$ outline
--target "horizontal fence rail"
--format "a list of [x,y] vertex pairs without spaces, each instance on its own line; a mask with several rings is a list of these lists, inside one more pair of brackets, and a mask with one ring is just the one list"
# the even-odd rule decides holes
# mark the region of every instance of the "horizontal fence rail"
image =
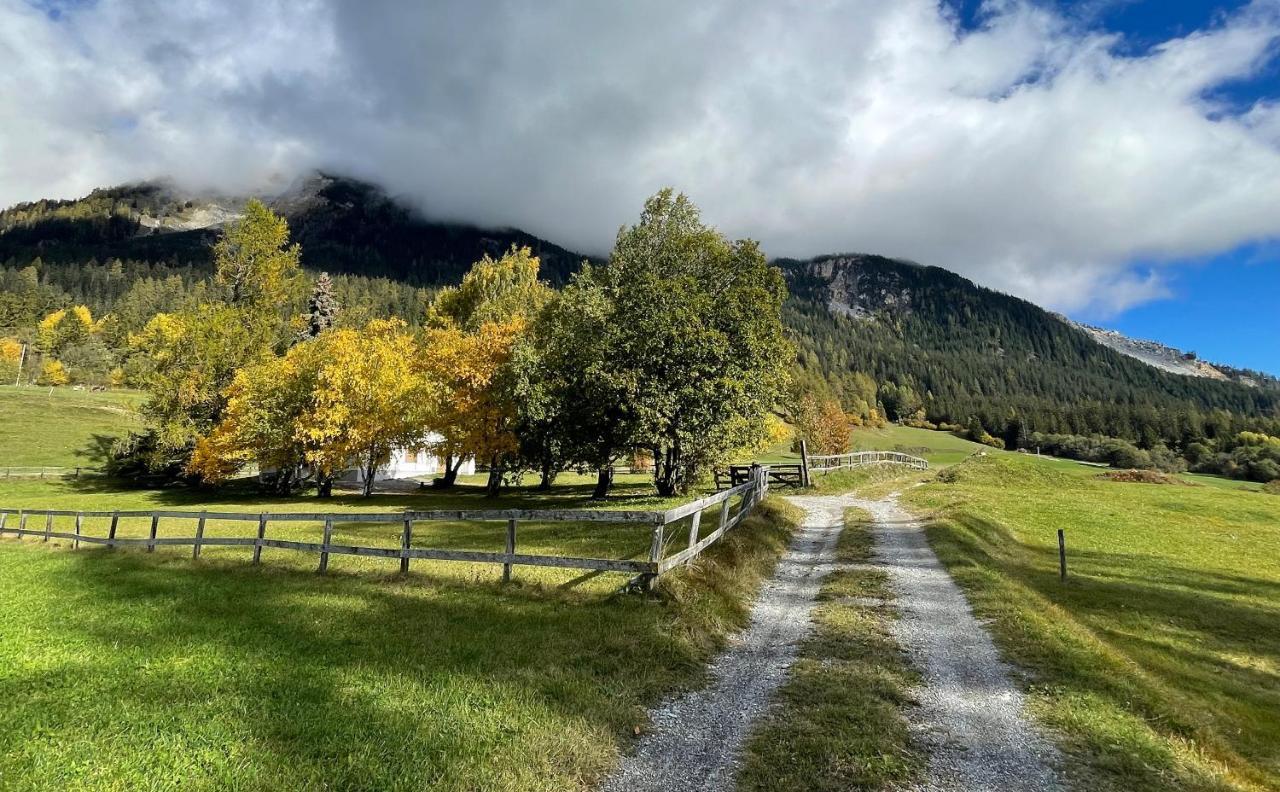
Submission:
[[[190,546],[195,559],[204,547],[227,546],[252,548],[252,563],[259,564],[263,547],[319,554],[319,572],[326,572],[330,554],[399,559],[401,573],[408,573],[411,559],[496,564],[503,566],[503,580],[509,582],[514,565],[620,572],[637,575],[636,581],[646,588],[662,573],[690,562],[745,518],[769,491],[767,467],[755,467],[748,482],[665,511],[543,510],[437,510],[369,513],[350,512],[282,513],[278,512],[98,511],[0,508],[0,536],[68,540],[77,549],[81,543],[117,547],[143,547],[150,553],[157,547]],[[650,530],[650,549],[645,560],[523,554],[516,551],[519,523],[574,522],[644,525]],[[414,523],[432,521],[465,521],[505,523],[505,547],[503,552],[411,547]],[[402,525],[399,547],[378,547],[333,543],[332,534],[336,523],[394,523]],[[310,542],[268,537],[270,523],[301,522],[323,523],[323,541]],[[251,523],[256,526],[255,536],[205,536],[207,521]],[[117,537],[121,519],[149,519],[149,531],[146,537]],[[161,521],[193,524],[194,536],[160,536]],[[672,527],[689,519],[687,546],[668,556],[668,546],[679,540]],[[701,519],[706,510],[720,505],[718,527],[701,536]],[[85,519],[109,519],[106,536],[85,534]],[[74,531],[54,530],[54,517],[75,518]]]
[[808,457],[808,469],[810,473],[821,473],[867,465],[884,463],[899,464],[918,469],[928,469],[928,462],[922,458],[895,451],[865,451],[834,455],[812,455]]

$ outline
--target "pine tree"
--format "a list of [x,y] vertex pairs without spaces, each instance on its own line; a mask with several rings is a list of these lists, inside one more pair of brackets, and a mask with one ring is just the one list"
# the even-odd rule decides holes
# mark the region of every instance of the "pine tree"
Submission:
[[304,339],[316,337],[333,325],[340,306],[333,294],[333,285],[328,273],[321,272],[315,283],[308,304],[308,315],[307,326],[302,334]]

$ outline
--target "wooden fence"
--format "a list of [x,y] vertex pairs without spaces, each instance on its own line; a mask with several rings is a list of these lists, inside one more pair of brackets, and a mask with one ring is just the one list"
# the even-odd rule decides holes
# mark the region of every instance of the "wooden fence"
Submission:
[[[797,463],[770,463],[764,466],[771,486],[783,486],[797,488],[806,487],[804,465]],[[755,465],[731,465],[725,469],[715,469],[714,476],[717,490],[737,486],[750,480],[756,469]]]
[[928,469],[928,462],[922,458],[895,451],[863,451],[844,454],[830,455],[816,455],[808,457],[807,467],[808,473],[821,473],[867,465],[884,463],[899,464],[918,469]]
[[[633,573],[637,582],[648,588],[656,577],[673,568],[690,562],[748,515],[769,491],[768,468],[757,466],[749,481],[729,489],[665,511],[543,510],[450,510],[373,513],[259,513],[159,511],[80,511],[0,508],[0,535],[69,540],[77,550],[81,543],[104,545],[109,548],[135,546],[151,552],[158,546],[191,546],[193,558],[198,558],[205,546],[240,546],[252,548],[252,563],[260,563],[263,547],[319,554],[319,572],[325,573],[331,553],[398,559],[401,573],[408,573],[412,558],[503,565],[503,581],[510,581],[513,566],[521,565]],[[522,554],[517,552],[518,524],[523,521],[540,523],[583,522],[644,525],[650,528],[650,546],[647,560],[594,558]],[[412,547],[413,524],[425,521],[472,521],[505,523],[505,550],[501,552]],[[336,544],[331,541],[335,524],[345,522],[402,524],[399,548]],[[319,543],[270,538],[267,530],[272,522],[323,522],[323,540]],[[205,526],[211,520],[256,524],[256,535],[239,537],[205,536]],[[120,519],[150,519],[147,538],[117,537]],[[195,523],[194,536],[159,536],[161,520]],[[689,517],[686,547],[668,557],[667,546],[683,538],[668,534],[668,528]],[[700,533],[704,511],[720,505],[718,526],[704,537]],[[110,519],[106,536],[90,535],[83,530],[89,518]],[[52,530],[55,517],[75,517],[74,532]],[[33,518],[44,521],[41,527],[29,527]]]

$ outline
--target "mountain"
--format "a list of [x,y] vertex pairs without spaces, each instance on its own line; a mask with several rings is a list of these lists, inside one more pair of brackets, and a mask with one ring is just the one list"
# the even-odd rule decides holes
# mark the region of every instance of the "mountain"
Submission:
[[[559,284],[581,264],[582,256],[517,229],[484,229],[469,225],[431,220],[367,182],[315,173],[262,200],[288,218],[293,239],[302,245],[304,266],[316,270],[389,278],[417,286],[433,286],[456,282],[481,254],[499,255],[513,244],[530,246],[542,259],[544,277]],[[0,212],[0,261],[22,263],[36,257],[55,263],[110,259],[208,265],[211,243],[223,223],[239,217],[247,197],[185,191],[168,182],[160,181],[96,190],[80,200],[26,202]]]
[[1142,427],[1153,426],[1161,437],[1176,437],[1178,421],[1198,421],[1215,409],[1264,419],[1280,415],[1280,392],[1219,378],[1193,377],[1170,373],[1121,353],[1078,326],[1027,301],[980,287],[948,270],[871,255],[845,254],[802,260],[778,259],[791,291],[785,318],[800,352],[800,368],[815,381],[831,382],[837,390],[852,388],[851,372],[865,372],[881,383],[906,384],[918,394],[930,419],[962,423],[976,416],[992,431],[1103,434],[1141,440]]
[[[1105,434],[1142,443],[1180,445],[1202,435],[1207,421],[1223,433],[1280,417],[1280,382],[1263,374],[1195,363],[1177,350],[1078,325],[1023,300],[989,290],[945,269],[871,255],[842,253],[805,260],[777,259],[791,290],[783,315],[796,345],[800,386],[834,392],[848,404],[882,402],[895,418],[923,410],[929,421],[970,424],[974,419],[1012,443],[1029,431],[1068,434]],[[89,305],[96,315],[131,308],[135,325],[157,310],[171,309],[209,272],[209,248],[221,224],[240,215],[245,198],[186,192],[163,181],[93,191],[82,200],[23,203],[0,213],[0,328],[29,328],[49,310],[76,301]],[[419,314],[422,297],[412,287],[454,283],[482,253],[499,254],[512,244],[530,245],[542,258],[544,277],[561,283],[581,264],[582,256],[517,229],[486,229],[428,219],[371,184],[317,173],[264,198],[287,217],[308,268],[336,273],[340,299],[356,317],[396,313],[410,319]],[[38,256],[46,263],[37,285],[17,270]],[[180,273],[177,284],[165,273]]]

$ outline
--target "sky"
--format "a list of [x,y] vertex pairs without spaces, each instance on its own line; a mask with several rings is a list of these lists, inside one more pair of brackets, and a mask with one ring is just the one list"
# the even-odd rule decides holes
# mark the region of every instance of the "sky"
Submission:
[[575,250],[606,253],[619,226],[637,219],[644,198],[668,184],[687,193],[726,235],[759,239],[768,255],[800,257],[833,252],[872,252],[940,266],[1079,319],[1196,351],[1205,359],[1280,373],[1280,247],[1280,0],[944,0],[687,0],[404,3],[387,0],[76,0],[0,0],[0,206],[45,197],[74,197],[100,186],[165,176],[190,187],[239,192],[268,192],[315,168],[372,180],[437,219],[518,227]]

